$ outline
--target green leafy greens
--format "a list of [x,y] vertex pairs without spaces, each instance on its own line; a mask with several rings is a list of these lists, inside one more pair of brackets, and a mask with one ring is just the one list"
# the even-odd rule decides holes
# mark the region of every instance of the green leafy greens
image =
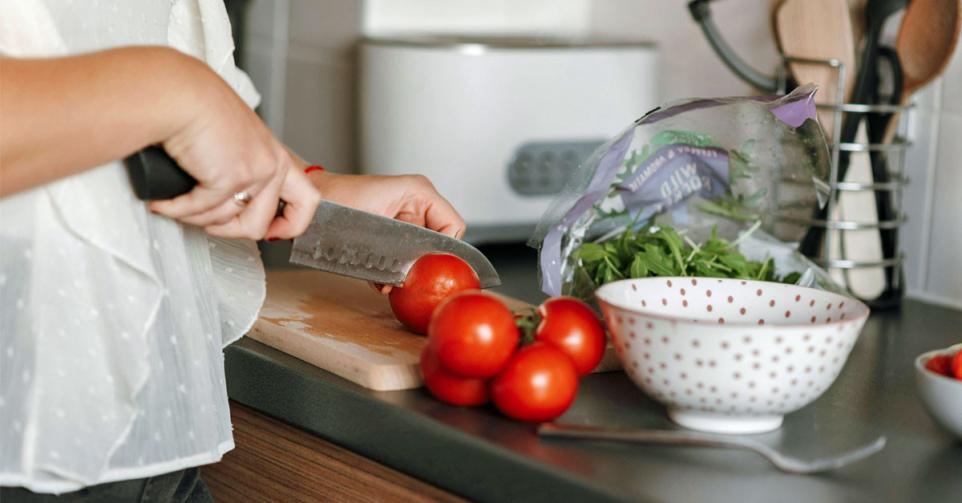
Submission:
[[737,250],[738,241],[732,242],[717,237],[715,228],[707,241],[699,245],[682,236],[670,226],[648,224],[635,231],[630,225],[620,234],[601,243],[588,242],[581,245],[575,252],[575,256],[580,262],[579,269],[598,285],[621,279],[663,276],[690,276],[745,279],[791,283],[796,283],[801,276],[797,271],[781,277],[775,273],[773,260],[769,258],[762,262],[749,260]]

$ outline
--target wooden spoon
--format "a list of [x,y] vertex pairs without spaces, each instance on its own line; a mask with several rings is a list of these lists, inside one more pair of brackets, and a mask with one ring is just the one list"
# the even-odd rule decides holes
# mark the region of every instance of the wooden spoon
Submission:
[[[951,58],[958,41],[962,20],[962,11],[959,0],[911,0],[904,14],[896,41],[896,48],[903,70],[903,86],[902,105],[907,104],[911,95],[934,80],[943,72]],[[889,123],[885,131],[884,142],[889,144],[894,137],[898,123],[897,114]]]

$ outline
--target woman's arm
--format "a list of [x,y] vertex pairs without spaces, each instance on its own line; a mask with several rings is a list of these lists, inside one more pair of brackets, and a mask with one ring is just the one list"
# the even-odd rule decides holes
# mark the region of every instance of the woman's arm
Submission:
[[42,59],[24,59],[0,58],[0,197],[43,184],[122,157],[149,144],[163,141],[171,136],[176,128],[188,122],[186,104],[197,101],[203,81],[202,63],[183,56],[168,48],[138,47],[112,50],[73,57]]
[[[173,200],[151,202],[151,210],[220,236],[259,239],[263,237],[290,238],[304,232],[320,196],[303,173],[296,169],[288,152],[229,86],[202,62],[168,48],[130,47],[71,57],[44,59],[0,58],[0,197],[30,188],[124,157],[148,144],[161,143],[182,168],[199,181],[194,191]],[[243,191],[254,197],[248,206],[238,205],[233,197]],[[279,198],[287,202],[283,215],[274,218]]]

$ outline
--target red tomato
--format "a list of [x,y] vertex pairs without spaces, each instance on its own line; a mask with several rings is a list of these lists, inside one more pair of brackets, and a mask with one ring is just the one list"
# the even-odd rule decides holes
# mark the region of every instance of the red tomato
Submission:
[[534,342],[518,351],[505,368],[492,382],[491,395],[495,405],[506,416],[523,421],[536,422],[547,421],[558,417],[568,409],[576,396],[578,385],[578,377],[574,365],[569,357],[558,348],[543,342]]
[[952,360],[951,365],[951,375],[957,379],[962,381],[962,348],[955,355]]
[[427,348],[421,352],[420,366],[425,385],[432,394],[442,401],[453,405],[474,406],[486,403],[489,399],[488,383],[485,379],[460,377],[446,372],[441,366],[436,355]]
[[452,373],[465,377],[490,377],[498,373],[515,351],[519,338],[519,332],[515,324],[513,314],[497,297],[477,291],[460,293],[442,303],[432,317],[428,332],[430,349],[436,353],[443,368]]
[[597,317],[588,305],[577,299],[570,297],[557,297],[547,300],[538,307],[538,312],[542,319],[535,332],[535,338],[553,345],[565,352],[572,359],[579,376],[590,373],[597,365],[603,356],[606,343],[605,331]]
[[480,288],[480,281],[474,270],[464,261],[456,256],[448,254],[430,254],[421,257],[411,268],[402,287],[394,287],[388,296],[395,318],[412,331],[419,334],[426,334],[433,310],[444,300],[455,293],[467,290],[476,290]]
[[936,355],[929,359],[925,364],[925,368],[936,373],[947,376],[952,376],[952,372],[951,368],[952,362],[952,356],[948,355]]

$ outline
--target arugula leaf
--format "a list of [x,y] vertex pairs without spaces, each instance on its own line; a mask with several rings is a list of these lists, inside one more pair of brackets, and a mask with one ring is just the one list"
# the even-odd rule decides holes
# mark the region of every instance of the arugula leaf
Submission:
[[580,246],[576,252],[578,258],[582,260],[592,262],[601,260],[605,257],[607,253],[604,247],[595,243],[585,243]]
[[660,227],[655,236],[663,241],[667,247],[679,271],[683,271],[685,269],[685,265],[681,250],[685,245],[683,241],[674,229],[667,226]]
[[647,277],[649,272],[648,268],[642,255],[636,255],[632,261],[629,270],[629,276],[632,278],[640,278]]
[[665,249],[657,245],[648,243],[644,245],[642,254],[647,260],[647,266],[649,270],[655,273],[654,276],[672,276],[681,275],[681,271],[676,270],[672,268],[673,263]]

